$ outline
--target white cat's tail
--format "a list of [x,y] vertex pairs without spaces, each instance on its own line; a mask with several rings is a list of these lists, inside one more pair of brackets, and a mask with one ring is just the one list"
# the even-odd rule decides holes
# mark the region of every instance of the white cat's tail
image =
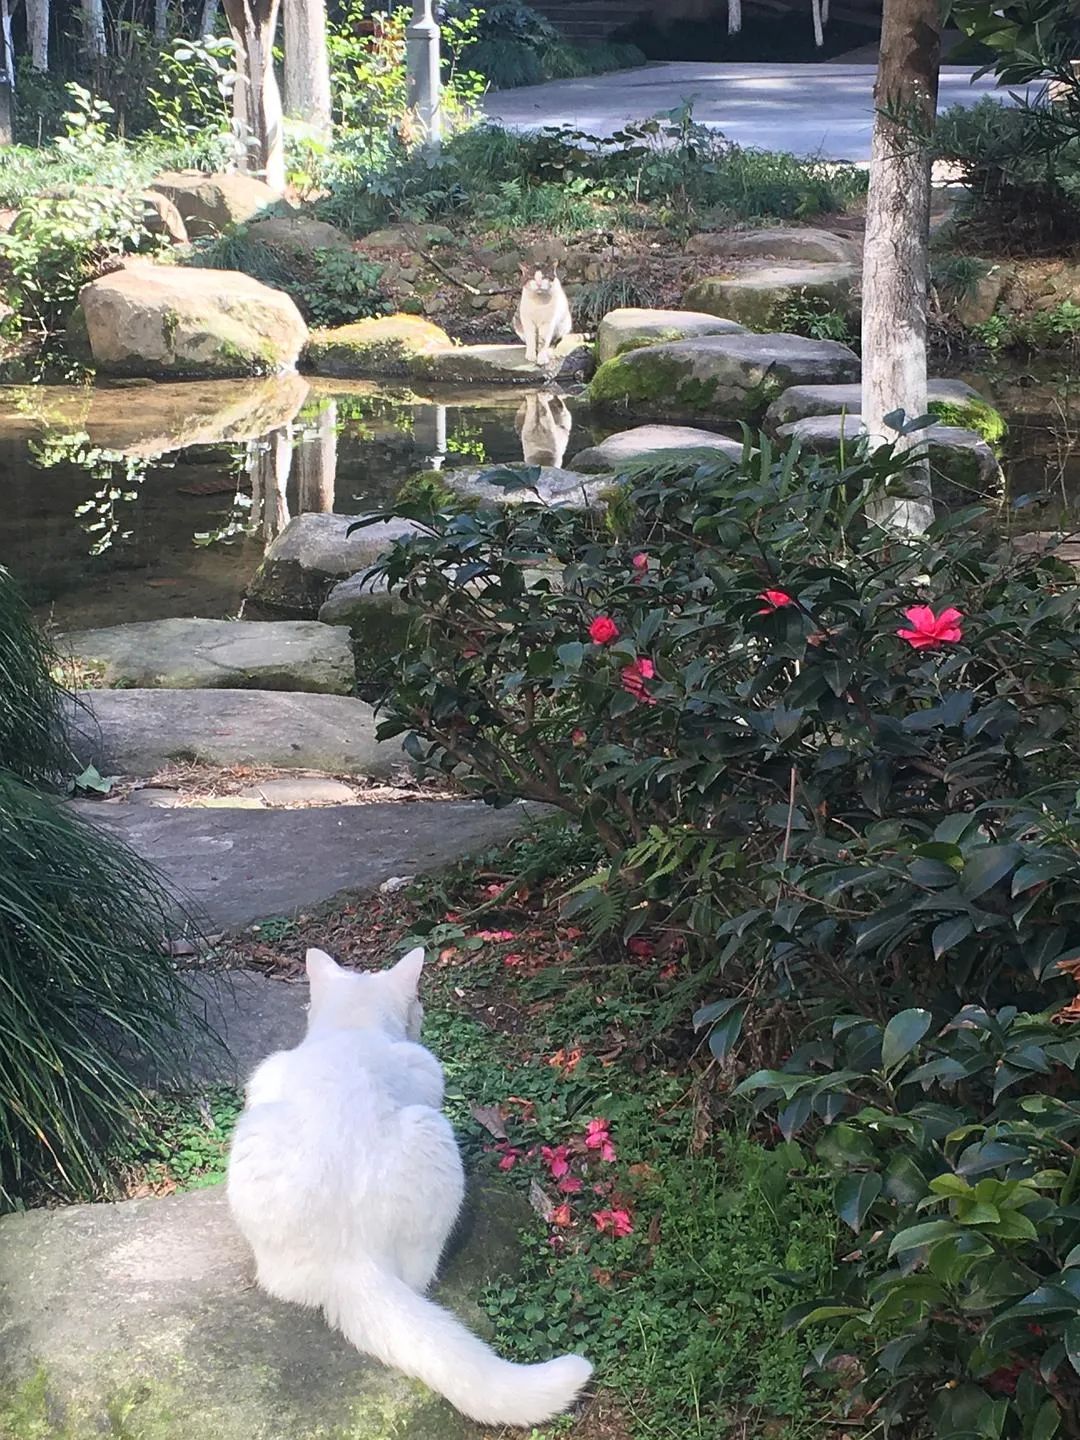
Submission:
[[566,1355],[542,1364],[522,1365],[502,1360],[451,1313],[410,1289],[400,1280],[367,1261],[345,1265],[335,1274],[331,1294],[323,1305],[328,1319],[356,1348],[405,1373],[419,1379],[451,1402],[464,1415],[483,1424],[529,1427],[540,1424],[567,1409],[593,1372],[590,1363],[578,1355]]

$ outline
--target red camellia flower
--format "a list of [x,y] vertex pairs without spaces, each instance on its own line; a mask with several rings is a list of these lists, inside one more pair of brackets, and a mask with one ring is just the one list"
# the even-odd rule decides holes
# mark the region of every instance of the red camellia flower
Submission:
[[910,629],[899,629],[896,634],[914,649],[921,650],[959,642],[963,637],[961,625],[962,613],[954,608],[946,608],[936,615],[931,607],[919,605],[905,609],[904,614],[910,625]]
[[592,1216],[597,1230],[601,1233],[608,1233],[616,1237],[624,1237],[633,1233],[633,1224],[629,1213],[624,1209],[608,1209],[594,1212]]
[[795,603],[793,598],[785,591],[773,589],[767,589],[759,594],[757,598],[765,602],[763,608],[756,613],[760,615],[769,615],[780,609],[791,606]]
[[652,661],[646,658],[638,658],[620,670],[620,679],[622,688],[634,696],[640,703],[652,705],[657,703],[656,699],[648,693],[645,687],[645,681],[655,678],[655,668]]
[[588,633],[591,640],[598,645],[607,645],[617,639],[620,633],[616,624],[609,616],[601,615],[594,618],[588,629]]
[[649,562],[647,554],[643,553],[634,554],[631,564],[636,571],[643,572],[647,570]]

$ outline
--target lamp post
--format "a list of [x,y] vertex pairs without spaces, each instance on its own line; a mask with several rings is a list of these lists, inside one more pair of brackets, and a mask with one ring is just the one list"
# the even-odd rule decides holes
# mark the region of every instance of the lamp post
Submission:
[[425,143],[430,149],[437,149],[441,143],[442,131],[440,57],[440,30],[431,10],[431,0],[414,0],[414,16],[406,31],[407,95],[408,104],[417,116],[423,128]]

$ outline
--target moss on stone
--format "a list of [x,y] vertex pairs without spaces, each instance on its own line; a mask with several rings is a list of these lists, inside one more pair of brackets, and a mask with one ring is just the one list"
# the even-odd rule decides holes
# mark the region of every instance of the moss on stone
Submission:
[[988,402],[979,398],[970,398],[962,401],[930,400],[928,410],[938,422],[948,426],[972,431],[980,436],[997,454],[1007,432],[1007,424],[1002,414]]
[[418,363],[419,358],[452,350],[452,342],[445,332],[428,320],[415,315],[399,314],[367,319],[334,329],[314,332],[311,336],[302,356],[303,367],[318,374],[342,378],[361,378],[365,376],[419,377]]
[[718,388],[714,378],[695,378],[691,361],[660,352],[646,357],[639,354],[632,362],[627,362],[625,353],[603,363],[598,369],[589,385],[588,396],[590,402],[600,408],[626,408],[632,404],[646,401],[669,400],[673,411],[707,412]]

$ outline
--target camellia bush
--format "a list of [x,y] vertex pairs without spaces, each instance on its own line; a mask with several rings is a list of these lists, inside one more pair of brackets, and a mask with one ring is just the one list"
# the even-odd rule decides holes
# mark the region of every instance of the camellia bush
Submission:
[[[1080,593],[1071,567],[1008,536],[1002,515],[973,508],[941,517],[924,536],[899,535],[883,523],[904,467],[887,449],[841,469],[772,452],[764,439],[740,461],[684,452],[629,473],[603,513],[533,503],[436,512],[428,501],[401,507],[422,529],[390,552],[381,573],[417,616],[381,724],[419,760],[453,775],[494,803],[520,796],[559,806],[595,836],[607,859],[563,901],[597,935],[659,926],[681,933],[702,1005],[695,1022],[742,1092],[837,1171],[836,1210],[857,1237],[837,1265],[837,1294],[808,1309],[816,1334],[838,1327],[812,1360],[826,1377],[840,1360],[856,1378],[844,1391],[853,1418],[939,1436],[1044,1437],[1076,1433],[1080,1354],[1080,1207],[1076,1206],[1077,1082],[1080,946]],[[486,476],[510,490],[536,478],[520,471]]]

